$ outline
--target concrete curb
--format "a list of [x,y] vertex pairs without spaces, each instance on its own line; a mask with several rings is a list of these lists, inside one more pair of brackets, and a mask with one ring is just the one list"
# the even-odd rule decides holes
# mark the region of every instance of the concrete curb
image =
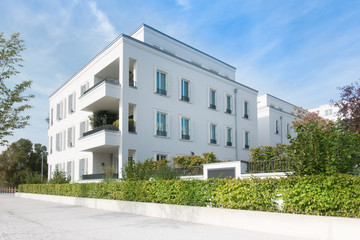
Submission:
[[204,224],[242,229],[267,233],[278,234],[295,237],[326,240],[339,239],[359,239],[360,233],[360,219],[336,217],[331,217],[291,214],[265,212],[214,208],[186,206],[163,204],[123,201],[100,199],[83,198],[25,193],[16,193],[15,196],[19,197],[85,207],[112,211],[129,213],[146,216],[163,218],[194,223]]

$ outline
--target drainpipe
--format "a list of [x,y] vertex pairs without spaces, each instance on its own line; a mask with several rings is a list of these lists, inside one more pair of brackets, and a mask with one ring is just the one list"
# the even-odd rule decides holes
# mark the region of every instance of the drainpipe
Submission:
[[238,146],[237,129],[237,93],[238,89],[235,88],[234,91],[234,106],[235,122],[235,132],[234,130],[235,136],[234,136],[235,138],[235,160],[239,159],[238,158]]
[[280,116],[280,134],[281,140],[281,144],[283,144],[283,140],[282,129],[282,116]]

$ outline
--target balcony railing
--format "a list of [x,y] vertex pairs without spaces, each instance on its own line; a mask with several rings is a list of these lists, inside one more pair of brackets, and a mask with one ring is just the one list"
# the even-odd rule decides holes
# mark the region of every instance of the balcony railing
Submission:
[[203,166],[191,166],[193,167],[176,168],[175,167],[175,171],[180,175],[178,176],[188,176],[203,175]]
[[117,85],[119,84],[119,80],[114,79],[109,77],[107,77],[102,80],[98,82],[93,86],[85,91],[84,92],[82,95],[82,96],[86,94],[91,91],[103,82],[111,83]]
[[161,95],[165,95],[166,96],[167,95],[167,91],[164,89],[157,88],[156,94],[157,93]]
[[249,118],[248,114],[244,114],[243,118],[248,119]]
[[182,134],[182,139],[185,140],[190,140],[190,135],[186,134]]
[[134,87],[136,87],[134,79],[129,79],[129,86]]
[[89,131],[83,133],[83,137],[85,137],[93,134],[100,131],[104,130],[119,131],[119,128],[113,125],[109,124],[110,125],[105,125],[101,126]]
[[226,113],[232,114],[230,113],[232,113],[231,109],[229,109],[227,108],[225,112]]
[[249,145],[247,144],[245,144],[244,148],[247,149],[249,149]]
[[128,127],[128,131],[134,133],[136,133],[136,126],[134,125],[129,125]]
[[157,136],[161,136],[166,137],[167,136],[167,132],[166,131],[158,130],[157,130],[156,134]]
[[215,139],[210,139],[210,143],[212,144],[216,144],[217,142],[217,140]]
[[216,110],[216,105],[215,104],[211,104],[210,103],[209,108],[212,109]]
[[[97,179],[105,179],[107,177],[105,173],[99,173],[97,174],[90,174],[82,175],[82,179],[84,180]],[[114,173],[111,178],[118,178],[118,174],[116,173]]]
[[268,160],[262,161],[260,160],[252,162],[249,162],[247,168],[247,172],[252,173],[261,173],[280,172],[291,172],[292,170],[291,164],[289,160],[285,159],[280,159],[276,160]]
[[181,96],[181,100],[184,101],[189,102],[190,100],[191,99],[187,96]]
[[232,146],[232,142],[229,142],[229,141],[225,144],[228,146]]

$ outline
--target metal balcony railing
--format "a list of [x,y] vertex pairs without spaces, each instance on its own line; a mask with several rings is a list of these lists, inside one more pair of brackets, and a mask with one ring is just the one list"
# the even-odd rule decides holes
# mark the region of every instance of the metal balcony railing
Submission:
[[216,111],[216,105],[214,104],[210,104],[209,107],[211,109],[215,109]]
[[181,96],[181,100],[184,101],[189,102],[190,100],[191,99],[187,96]]
[[157,88],[156,94],[157,93],[161,95],[165,95],[166,96],[167,95],[167,91],[163,89]]
[[157,130],[156,134],[157,136],[161,136],[166,137],[167,136],[167,132],[166,131],[158,130]]
[[194,166],[190,167],[176,168],[175,167],[175,171],[180,175],[178,176],[188,176],[203,175],[203,166]]
[[83,133],[83,137],[85,137],[93,134],[100,131],[104,130],[119,131],[119,128],[113,125],[109,124],[107,125],[105,125],[101,126],[89,131]]
[[112,84],[119,85],[119,80],[114,79],[109,77],[108,77],[104,78],[104,79],[100,81],[95,84],[90,88],[83,92],[82,96],[86,95],[86,94],[94,89],[99,85],[104,82],[110,83]]
[[190,135],[186,134],[182,134],[182,139],[185,140],[190,140]]
[[262,173],[281,172],[288,172],[292,171],[292,168],[289,160],[285,159],[280,159],[276,160],[264,160],[266,161],[261,160],[250,162],[248,164],[247,168],[247,172],[252,173]]

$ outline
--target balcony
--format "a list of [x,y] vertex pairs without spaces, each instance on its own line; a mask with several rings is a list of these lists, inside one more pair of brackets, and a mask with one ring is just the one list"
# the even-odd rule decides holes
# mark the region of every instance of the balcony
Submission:
[[211,104],[210,103],[209,108],[212,109],[216,110],[216,105],[215,104]]
[[116,127],[112,125],[104,125],[93,130],[83,133],[83,137],[80,139],[79,143],[79,147],[81,151],[94,152],[112,152],[117,151],[120,145],[120,133],[117,127]]
[[83,95],[79,98],[79,106],[81,110],[86,111],[93,112],[102,111],[119,112],[120,89],[120,85],[118,80],[107,77],[101,81],[97,83],[92,87],[85,91]]

